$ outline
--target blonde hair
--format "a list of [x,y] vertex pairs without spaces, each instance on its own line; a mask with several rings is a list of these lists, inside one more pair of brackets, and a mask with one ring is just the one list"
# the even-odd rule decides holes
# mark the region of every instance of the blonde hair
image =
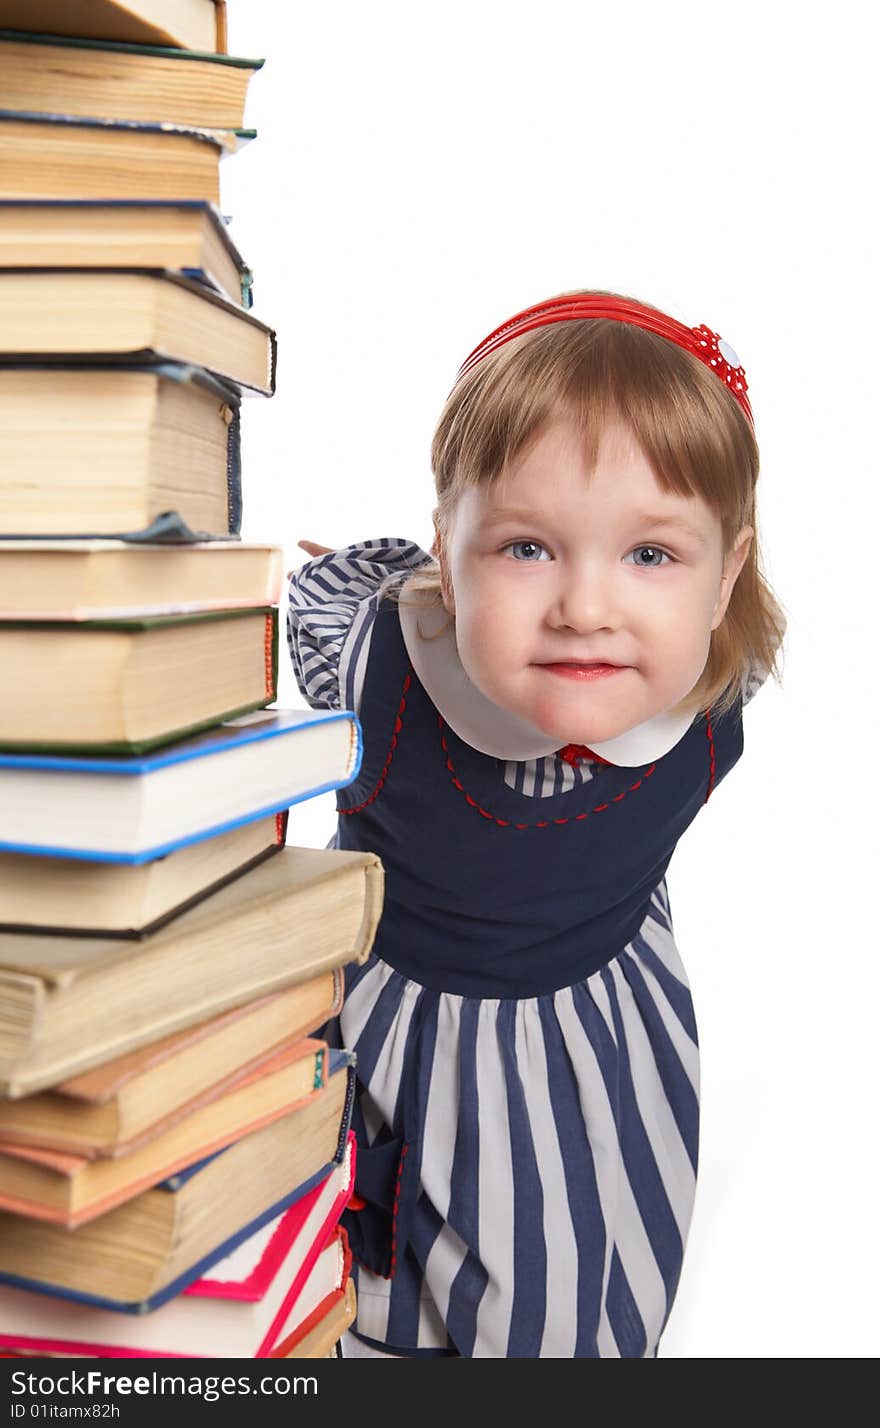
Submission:
[[[514,460],[558,418],[573,419],[582,435],[588,468],[594,467],[605,422],[616,419],[631,430],[665,492],[701,497],[720,517],[724,553],[730,552],[739,529],[748,524],[754,531],[749,551],[734,586],[724,618],[711,634],[709,655],[700,679],[675,712],[731,709],[746,677],[757,669],[780,680],[777,665],[786,619],[761,570],[755,495],[760,456],[751,424],[719,378],[696,357],[664,338],[630,324],[608,319],[576,319],[548,325],[515,338],[481,361],[455,385],[444,406],[432,442],[431,457],[437,497],[436,518],[441,541],[445,538],[458,496],[467,486],[492,486]],[[435,561],[410,578],[407,588],[436,596],[429,604],[442,604],[441,566]]]

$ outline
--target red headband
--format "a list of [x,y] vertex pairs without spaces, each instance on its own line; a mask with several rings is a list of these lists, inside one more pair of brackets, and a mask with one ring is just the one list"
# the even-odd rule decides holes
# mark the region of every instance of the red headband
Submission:
[[459,369],[456,382],[485,357],[512,339],[534,329],[557,322],[588,318],[605,318],[629,323],[662,336],[697,357],[717,375],[737,401],[748,419],[753,423],[752,411],[747,395],[747,384],[744,370],[733,348],[704,324],[690,328],[654,309],[631,300],[602,295],[575,295],[545,301],[522,311],[493,331],[473,350]]

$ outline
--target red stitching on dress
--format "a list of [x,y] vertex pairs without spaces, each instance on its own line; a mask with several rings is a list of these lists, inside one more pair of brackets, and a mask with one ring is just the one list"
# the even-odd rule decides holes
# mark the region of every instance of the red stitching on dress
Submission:
[[402,729],[402,717],[406,709],[406,697],[410,687],[412,678],[412,668],[410,667],[405,679],[394,727],[392,738],[382,771],[374,789],[367,799],[359,805],[336,810],[341,815],[349,815],[357,813],[370,804],[378,795],[382,788],[387,776],[397,744],[398,736]]
[[[514,827],[517,831],[532,828],[544,829],[553,826],[560,826],[572,821],[580,821],[588,817],[590,812],[595,813],[606,811],[610,806],[609,802],[595,806],[591,811],[566,818],[561,818],[550,821],[540,821],[533,824],[521,823],[512,824],[499,818],[480,806],[464,789],[456,774],[450,757],[446,738],[443,732],[445,722],[442,715],[438,714],[438,724],[440,731],[441,744],[446,757],[446,766],[452,777],[452,783],[464,796],[469,805],[473,807],[485,818],[502,827]],[[635,791],[640,787],[644,780],[652,775],[657,767],[656,762],[628,789],[614,798],[611,802],[618,802],[625,798],[627,793]]]
[[710,768],[709,783],[704,803],[707,802],[714,788],[716,769],[715,750],[713,733],[708,711],[704,715],[706,722],[706,732],[710,747],[709,757],[710,761]]
[[408,1150],[408,1144],[403,1144],[398,1170],[393,1208],[392,1225],[391,1256],[390,1274],[388,1278],[394,1278],[396,1271],[396,1249],[397,1221],[404,1160]]
[[[480,806],[464,788],[454,769],[443,730],[445,726],[444,718],[438,712],[438,723],[443,751],[446,755],[446,765],[455,788],[463,794],[468,804],[488,820],[501,827],[512,827],[517,831],[563,825],[573,821],[582,821],[592,814],[606,811],[611,805],[607,803],[597,805],[591,810],[569,817],[535,823],[511,823],[496,816]],[[376,799],[387,777],[403,724],[408,692],[411,686],[413,670],[411,665],[405,678],[389,748],[381,774],[371,794],[359,805],[337,810],[340,815],[351,815],[359,812]],[[716,759],[713,733],[708,711],[704,711],[709,749],[710,771],[706,802],[714,788],[716,773]],[[646,779],[653,775],[657,767],[655,761],[637,781],[612,799],[611,803],[619,803],[630,793],[638,790]]]

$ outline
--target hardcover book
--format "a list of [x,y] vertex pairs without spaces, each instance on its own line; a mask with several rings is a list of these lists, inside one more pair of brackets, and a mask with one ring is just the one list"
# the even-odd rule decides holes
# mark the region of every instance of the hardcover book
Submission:
[[362,754],[360,723],[351,711],[272,708],[224,722],[208,731],[139,757],[75,757],[0,752],[0,850],[55,857],[133,863],[148,862],[193,842],[217,836],[233,828],[353,781],[359,771]]
[[133,1315],[152,1313],[199,1279],[210,1276],[217,1264],[321,1183],[343,1162],[350,1126],[354,1065],[352,1053],[331,1050],[326,1090],[290,1114],[245,1137],[200,1164],[73,1231],[57,1225],[0,1213],[0,1281],[10,1287],[0,1294],[0,1345],[25,1324],[21,1316],[27,1311],[42,1316],[51,1310],[51,1295],[71,1299],[81,1304]]
[[153,1185],[290,1111],[324,1089],[327,1045],[310,1037],[285,1041],[282,1048],[237,1079],[217,1097],[200,1099],[197,1106],[151,1137],[140,1140],[134,1148],[114,1157],[92,1159],[30,1145],[0,1142],[0,1210],[75,1228],[105,1213]]
[[69,1155],[90,1158],[125,1156],[232,1088],[265,1063],[288,1042],[298,1043],[336,1015],[342,1004],[342,974],[337,970],[246,1004],[105,1063],[44,1092],[18,1099],[0,1098],[0,1142],[35,1146]]
[[192,531],[215,536],[238,535],[241,525],[240,390],[200,369],[175,362],[147,366],[0,366],[0,536],[38,538],[89,536],[116,537],[145,530],[171,509]]
[[255,136],[252,130],[207,129],[139,121],[109,120],[0,109],[0,198],[197,199],[217,204],[220,199],[220,160]]
[[[125,619],[57,622],[0,622],[0,664],[5,676],[4,700],[0,701],[0,750],[144,752],[271,703],[277,691],[277,607]],[[0,755],[0,769],[11,767]]]
[[120,41],[141,44],[175,45],[200,50],[225,52],[227,41],[225,0],[0,0],[0,23],[6,27],[43,33]]
[[324,972],[368,958],[382,908],[383,866],[375,854],[334,849],[287,848],[142,941],[0,934],[0,1092],[17,1097],[50,1087],[123,1054],[275,990],[301,984]]
[[204,128],[237,129],[243,126],[248,81],[264,61],[188,50],[4,30],[0,30],[0,71],[5,108],[33,113],[46,110],[83,117],[164,122]]
[[274,545],[223,541],[174,545],[102,540],[35,540],[0,538],[0,621],[100,621],[262,607],[279,603],[283,574],[283,551]]
[[228,225],[215,206],[203,200],[90,200],[73,198],[34,200],[0,200],[0,266],[11,268],[113,268],[170,270],[207,283],[236,304],[251,307],[253,276],[231,239]]
[[341,1280],[338,1286],[273,1352],[272,1356],[294,1359],[312,1359],[330,1357],[333,1348],[356,1317],[357,1308],[354,1282],[349,1278],[351,1261],[350,1250],[343,1264]]
[[143,938],[283,848],[286,841],[287,810],[233,827],[224,833],[191,843],[145,863],[124,864],[6,852],[0,852],[0,931],[62,933],[67,935]]
[[172,361],[201,367],[226,380],[271,396],[275,377],[275,332],[236,304],[228,302],[205,285],[172,272],[89,269],[36,269],[0,270],[0,303],[3,313],[0,362],[70,365],[74,357],[78,362],[133,363]]
[[236,1301],[206,1300],[187,1302],[184,1296],[150,1315],[133,1318],[107,1311],[90,1310],[58,1300],[48,1306],[23,1303],[24,1291],[0,1291],[0,1320],[3,1324],[3,1300],[8,1294],[19,1317],[13,1333],[0,1333],[0,1343],[32,1353],[68,1357],[130,1358],[325,1357],[327,1343],[339,1338],[353,1317],[342,1309],[356,1303],[350,1279],[351,1253],[343,1226],[333,1227],[307,1275],[288,1284],[286,1270],[263,1308],[266,1315],[273,1314],[267,1331],[262,1316]]

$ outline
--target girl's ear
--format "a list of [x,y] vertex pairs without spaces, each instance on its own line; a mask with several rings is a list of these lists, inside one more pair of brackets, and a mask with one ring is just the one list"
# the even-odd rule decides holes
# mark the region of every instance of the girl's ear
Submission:
[[744,526],[737,535],[733,546],[724,559],[721,581],[712,620],[711,629],[715,630],[721,623],[726,613],[730,598],[737,579],[748,555],[754,533],[752,526]]

